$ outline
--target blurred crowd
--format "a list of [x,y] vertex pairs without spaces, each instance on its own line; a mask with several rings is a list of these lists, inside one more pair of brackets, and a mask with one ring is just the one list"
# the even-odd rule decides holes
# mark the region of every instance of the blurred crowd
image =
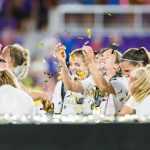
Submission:
[[[146,4],[150,3],[150,0],[49,0],[0,0],[0,42],[2,45],[4,47],[11,44],[18,43],[22,45],[30,51],[31,61],[32,62],[29,71],[29,77],[25,80],[25,84],[29,86],[36,87],[41,87],[45,90],[51,89],[52,93],[53,92],[55,85],[57,81],[58,71],[56,68],[57,66],[57,62],[56,58],[52,56],[53,54],[53,50],[55,49],[55,45],[61,42],[67,47],[67,53],[70,53],[72,49],[83,45],[84,43],[76,41],[77,37],[72,38],[68,36],[62,36],[55,33],[49,29],[48,24],[48,14],[50,10],[57,6],[61,4],[70,4],[74,3],[81,4]],[[122,38],[115,36],[108,44],[104,43],[102,39],[96,38],[96,37],[92,40],[91,45],[93,49],[98,50],[102,47],[107,46],[112,42],[118,42],[122,43]],[[45,76],[44,71],[49,73],[54,74],[54,77],[47,80]],[[37,73],[41,77],[43,77],[43,79],[37,77]],[[46,80],[48,82],[43,82]]]

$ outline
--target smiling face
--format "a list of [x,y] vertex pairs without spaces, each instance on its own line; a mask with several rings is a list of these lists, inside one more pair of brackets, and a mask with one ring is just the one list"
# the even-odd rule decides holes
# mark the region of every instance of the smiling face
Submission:
[[107,51],[103,53],[102,57],[101,62],[105,67],[106,69],[110,69],[114,68],[115,63],[116,59],[116,57],[113,53],[112,55],[112,50],[110,49],[111,50],[107,50]]
[[74,75],[75,75],[79,72],[81,72],[81,77],[80,75],[81,79],[85,79],[88,75],[89,73],[88,68],[82,57],[74,55],[73,57],[75,58],[73,59],[70,58],[70,62],[71,66],[70,64],[70,70],[73,76]]
[[130,76],[131,72],[132,72],[136,69],[139,68],[139,65],[134,66],[128,61],[124,61],[120,63],[120,66],[122,71],[124,75],[124,76],[128,78]]

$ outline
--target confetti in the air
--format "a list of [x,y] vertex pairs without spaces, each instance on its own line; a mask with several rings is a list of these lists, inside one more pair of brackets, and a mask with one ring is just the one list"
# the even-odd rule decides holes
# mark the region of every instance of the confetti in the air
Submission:
[[89,27],[87,30],[88,37],[90,40],[91,36],[91,29]]
[[81,40],[85,39],[83,37],[79,36],[78,35],[77,39]]
[[88,44],[89,42],[90,41],[86,41],[84,44],[84,46]]

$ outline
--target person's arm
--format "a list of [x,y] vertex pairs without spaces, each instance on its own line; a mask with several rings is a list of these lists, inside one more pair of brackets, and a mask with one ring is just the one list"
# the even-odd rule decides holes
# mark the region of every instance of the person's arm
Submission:
[[40,100],[38,99],[49,100],[50,102],[50,99],[47,93],[42,91],[29,91],[20,81],[19,84],[22,90],[29,94],[32,98],[34,100]]
[[116,94],[111,84],[108,82],[107,81],[103,76],[101,72],[100,72],[96,66],[94,58],[94,54],[92,48],[89,46],[84,46],[83,49],[84,49],[83,54],[84,52],[85,59],[88,65],[89,70],[96,84],[100,90],[101,91],[108,93],[110,93],[114,95],[116,95]]
[[134,97],[130,96],[130,98],[128,100],[122,108],[120,112],[119,111],[118,115],[124,115],[131,114],[135,114],[137,105],[138,105],[134,99]]
[[67,68],[65,60],[66,60],[66,54],[64,48],[64,46],[59,44],[59,45],[56,46],[57,50],[57,57],[61,65],[61,72],[62,78],[65,88],[71,91],[77,92],[79,93],[83,93],[84,91],[84,89],[80,81],[77,80],[77,81],[72,80],[69,73],[68,68]]
[[135,109],[132,108],[125,105],[124,105],[122,109],[121,110],[117,115],[121,116],[129,114],[134,114],[135,113]]

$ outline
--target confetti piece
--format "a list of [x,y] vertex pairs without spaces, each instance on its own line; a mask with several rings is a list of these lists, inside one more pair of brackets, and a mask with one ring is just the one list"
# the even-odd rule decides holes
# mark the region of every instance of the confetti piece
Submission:
[[56,78],[59,80],[63,79],[62,78],[62,75],[60,75]]
[[78,36],[77,39],[83,40],[84,38],[80,36]]
[[91,29],[89,27],[87,30],[88,37],[90,40],[91,36]]
[[73,61],[75,61],[75,59],[74,54],[70,53],[72,54],[68,54],[70,55],[70,59]]
[[94,95],[94,90],[89,90],[88,92],[89,96],[93,97]]
[[44,46],[44,43],[42,42],[39,43],[40,46]]
[[84,46],[88,44],[89,42],[90,41],[86,41],[84,44]]
[[92,110],[94,110],[98,111],[99,109],[97,106],[93,105],[92,106]]
[[85,72],[79,71],[76,72],[76,73],[79,77],[83,77],[85,74]]

